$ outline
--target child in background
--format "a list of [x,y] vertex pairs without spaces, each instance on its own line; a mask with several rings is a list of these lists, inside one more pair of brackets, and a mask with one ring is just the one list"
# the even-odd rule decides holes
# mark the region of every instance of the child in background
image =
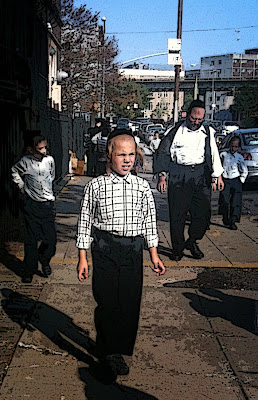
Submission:
[[237,230],[236,222],[240,222],[242,205],[242,185],[245,181],[248,174],[248,170],[242,155],[238,153],[240,145],[240,138],[236,136],[230,140],[229,146],[230,148],[229,152],[223,151],[220,155],[221,160],[224,171],[222,175],[224,183],[224,190],[220,192],[219,203],[219,211],[223,218],[223,224],[233,230]]
[[[18,188],[23,196],[24,202],[24,216],[25,224],[24,247],[24,256],[25,272],[22,281],[25,283],[32,283],[33,274],[38,270],[38,260],[42,265],[42,271],[45,278],[51,274],[50,260],[54,256],[56,249],[55,209],[55,199],[52,186],[55,175],[55,165],[53,157],[47,154],[47,142],[44,136],[38,131],[32,131],[28,140],[27,146],[28,154],[24,155],[12,168],[12,177]],[[38,240],[42,241],[38,249]]]
[[134,164],[137,147],[132,133],[124,130],[116,130],[109,135],[107,146],[107,174],[95,178],[86,185],[78,225],[77,246],[79,250],[78,278],[81,282],[88,277],[87,251],[92,243],[93,277],[93,294],[97,304],[95,312],[95,323],[97,334],[96,342],[100,359],[112,372],[114,376],[129,374],[129,368],[121,354],[132,355],[137,333],[142,289],[143,269],[143,254],[144,238],[149,249],[153,265],[152,269],[158,275],[164,274],[165,268],[157,253],[158,239],[156,224],[156,211],[152,192],[146,180],[130,173]]

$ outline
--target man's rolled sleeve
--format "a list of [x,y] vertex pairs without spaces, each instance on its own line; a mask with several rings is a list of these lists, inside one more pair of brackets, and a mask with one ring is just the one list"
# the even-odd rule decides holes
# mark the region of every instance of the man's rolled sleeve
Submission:
[[211,133],[210,142],[211,151],[212,167],[212,171],[213,169],[211,176],[216,178],[222,175],[222,174],[224,170],[222,166],[218,150],[216,143],[214,139],[214,135],[213,137]]

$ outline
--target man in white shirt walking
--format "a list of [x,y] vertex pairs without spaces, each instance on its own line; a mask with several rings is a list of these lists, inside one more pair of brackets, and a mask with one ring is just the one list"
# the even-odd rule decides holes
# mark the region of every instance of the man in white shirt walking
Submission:
[[[170,226],[171,238],[173,250],[172,249],[171,259],[178,261],[183,257],[183,249],[189,250],[194,258],[199,259],[205,256],[197,244],[197,240],[201,240],[205,233],[209,223],[210,211],[210,203],[211,185],[217,182],[219,190],[222,190],[224,185],[221,176],[223,169],[220,160],[218,150],[213,135],[208,128],[203,125],[205,110],[204,102],[195,99],[190,105],[186,121],[181,122],[171,129],[161,142],[154,156],[154,173],[159,173],[158,190],[163,193],[167,188],[166,175],[169,174],[168,197],[170,217]],[[185,242],[184,231],[188,211],[191,216],[191,221],[188,232],[189,238]]]
[[[31,284],[34,272],[38,270],[38,260],[42,265],[42,272],[45,277],[51,274],[51,268],[49,264],[51,259],[55,253],[56,247],[55,208],[54,204],[55,198],[53,193],[52,184],[55,177],[55,165],[53,157],[47,154],[47,142],[44,136],[41,135],[39,131],[35,131],[30,134],[28,145],[28,154],[24,155],[12,168],[12,177],[18,188],[23,196],[24,202],[24,219],[25,223],[24,246],[24,256],[25,272],[22,281]],[[38,249],[38,240],[42,241]]]
[[224,170],[223,174],[224,190],[220,193],[219,204],[219,210],[223,217],[223,223],[232,230],[237,230],[236,222],[240,222],[242,206],[242,185],[246,179],[249,172],[242,155],[238,153],[240,142],[240,138],[236,136],[230,140],[230,151],[223,151],[220,156]]

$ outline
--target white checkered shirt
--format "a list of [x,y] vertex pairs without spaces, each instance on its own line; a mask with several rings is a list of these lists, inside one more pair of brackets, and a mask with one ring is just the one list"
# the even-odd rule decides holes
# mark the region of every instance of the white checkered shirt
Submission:
[[140,177],[128,174],[124,177],[120,177],[113,172],[109,175],[103,175],[91,180],[85,187],[78,224],[78,230],[76,246],[80,249],[89,249],[92,241],[91,232],[92,225],[100,230],[107,231],[115,235],[128,237],[143,236],[149,249],[158,246],[158,238],[156,220],[156,210],[153,196],[149,185],[147,181]]

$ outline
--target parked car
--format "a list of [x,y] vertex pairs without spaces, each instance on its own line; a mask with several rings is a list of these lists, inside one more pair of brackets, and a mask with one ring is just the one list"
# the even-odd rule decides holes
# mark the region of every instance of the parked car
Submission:
[[119,118],[117,122],[117,129],[125,129],[129,130],[130,129],[129,124],[130,120],[127,118]]
[[150,130],[155,130],[153,131],[161,129],[164,130],[164,126],[161,124],[149,124],[148,126],[147,124],[146,131],[147,132]]
[[243,156],[247,166],[248,170],[248,178],[247,176],[248,181],[253,180],[258,180],[258,128],[249,128],[247,129],[240,129],[230,133],[223,139],[219,146],[219,152],[225,151],[229,151],[229,143],[232,137],[237,136],[240,138],[240,152]]
[[221,127],[221,134],[225,135],[229,134],[229,133],[239,129],[239,126],[237,122],[231,121],[224,121]]

